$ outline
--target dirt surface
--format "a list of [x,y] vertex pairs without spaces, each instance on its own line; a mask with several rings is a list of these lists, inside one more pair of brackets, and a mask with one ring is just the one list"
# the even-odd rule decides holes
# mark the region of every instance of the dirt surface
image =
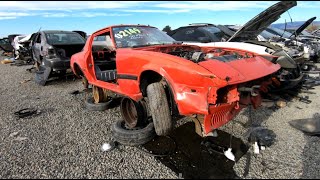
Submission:
[[[119,109],[116,102],[114,108],[101,112],[94,112],[84,109],[84,98],[91,95],[84,92],[80,80],[74,80],[72,76],[52,81],[45,86],[40,86],[34,83],[34,74],[25,70],[33,66],[10,66],[10,64],[0,64],[0,105],[0,178],[209,178],[213,179],[218,178],[320,178],[320,153],[319,155],[320,145],[319,137],[310,137],[291,127],[288,123],[292,119],[310,118],[319,111],[320,87],[311,90],[317,94],[307,94],[313,103],[307,104],[294,99],[281,109],[263,108],[256,110],[245,109],[235,120],[220,129],[217,137],[200,138],[193,130],[193,125],[187,117],[179,121],[181,125],[167,137],[157,138],[141,147],[128,147],[119,145],[116,149],[109,152],[103,152],[100,146],[111,141],[110,124],[121,118]],[[274,143],[259,154],[254,154],[251,146],[246,135],[254,127],[263,127],[275,133]],[[36,108],[39,113],[29,117],[18,119],[13,113],[24,108]],[[232,139],[232,150],[236,157],[236,162],[230,161],[222,153],[223,149],[229,148],[230,134],[234,135]],[[150,155],[149,151],[160,156]]]

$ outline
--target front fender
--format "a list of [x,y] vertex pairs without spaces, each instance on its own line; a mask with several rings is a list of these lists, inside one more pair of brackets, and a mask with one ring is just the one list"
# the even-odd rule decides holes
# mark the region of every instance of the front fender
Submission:
[[160,74],[167,82],[171,89],[180,114],[182,115],[203,114],[209,114],[208,105],[209,107],[208,101],[209,89],[214,90],[212,91],[219,89],[216,87],[211,79],[200,74],[193,72],[189,72],[184,69],[180,69],[177,67],[170,67],[152,68],[147,65],[144,67],[144,71],[151,70]]

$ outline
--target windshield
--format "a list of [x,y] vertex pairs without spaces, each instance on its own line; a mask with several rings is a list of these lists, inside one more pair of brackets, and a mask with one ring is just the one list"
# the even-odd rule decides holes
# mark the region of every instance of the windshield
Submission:
[[223,40],[225,34],[218,28],[213,26],[209,26],[205,27],[201,27],[198,29],[202,29],[210,33],[213,38],[214,38],[214,42],[222,41],[222,38]]
[[264,38],[268,40],[269,39],[273,38],[274,36],[278,36],[276,35],[271,33],[265,30],[261,32],[260,35],[264,37]]
[[48,42],[48,44],[56,44],[54,45],[61,44],[84,44],[85,42],[83,38],[77,33],[46,33],[46,37]]
[[168,44],[172,44],[176,41],[175,40],[162,31],[158,29],[153,27],[131,26],[123,26],[119,27],[113,27],[113,34],[117,49],[118,48],[120,48],[135,47],[153,45]]
[[8,44],[9,43],[8,39],[0,39],[0,44]]
[[277,35],[281,36],[285,38],[290,38],[290,37],[292,34],[288,32],[281,29],[275,28],[269,28],[272,30],[276,32],[277,34]]

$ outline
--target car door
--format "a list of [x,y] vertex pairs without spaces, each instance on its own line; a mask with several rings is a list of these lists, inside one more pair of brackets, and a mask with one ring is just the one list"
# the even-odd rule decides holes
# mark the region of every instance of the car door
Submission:
[[32,50],[33,56],[36,61],[41,62],[40,54],[41,42],[41,33],[38,33],[35,38],[35,40],[31,43],[33,43],[32,48]]

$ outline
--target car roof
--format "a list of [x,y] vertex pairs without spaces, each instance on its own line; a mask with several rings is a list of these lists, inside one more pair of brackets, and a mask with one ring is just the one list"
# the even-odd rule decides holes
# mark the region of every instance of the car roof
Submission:
[[156,28],[156,27],[148,25],[136,24],[120,24],[116,25],[108,26],[106,27],[96,31],[93,33],[91,34],[97,33],[101,31],[103,31],[110,28],[117,27],[133,26],[148,27]]
[[71,31],[57,30],[44,30],[40,32],[47,33],[76,33]]
[[182,26],[178,28],[171,31],[172,32],[166,33],[170,36],[171,36],[177,32],[178,31],[182,29],[193,27],[203,27],[212,26],[217,27],[216,25],[208,23],[193,23],[191,24],[190,24],[186,26]]

